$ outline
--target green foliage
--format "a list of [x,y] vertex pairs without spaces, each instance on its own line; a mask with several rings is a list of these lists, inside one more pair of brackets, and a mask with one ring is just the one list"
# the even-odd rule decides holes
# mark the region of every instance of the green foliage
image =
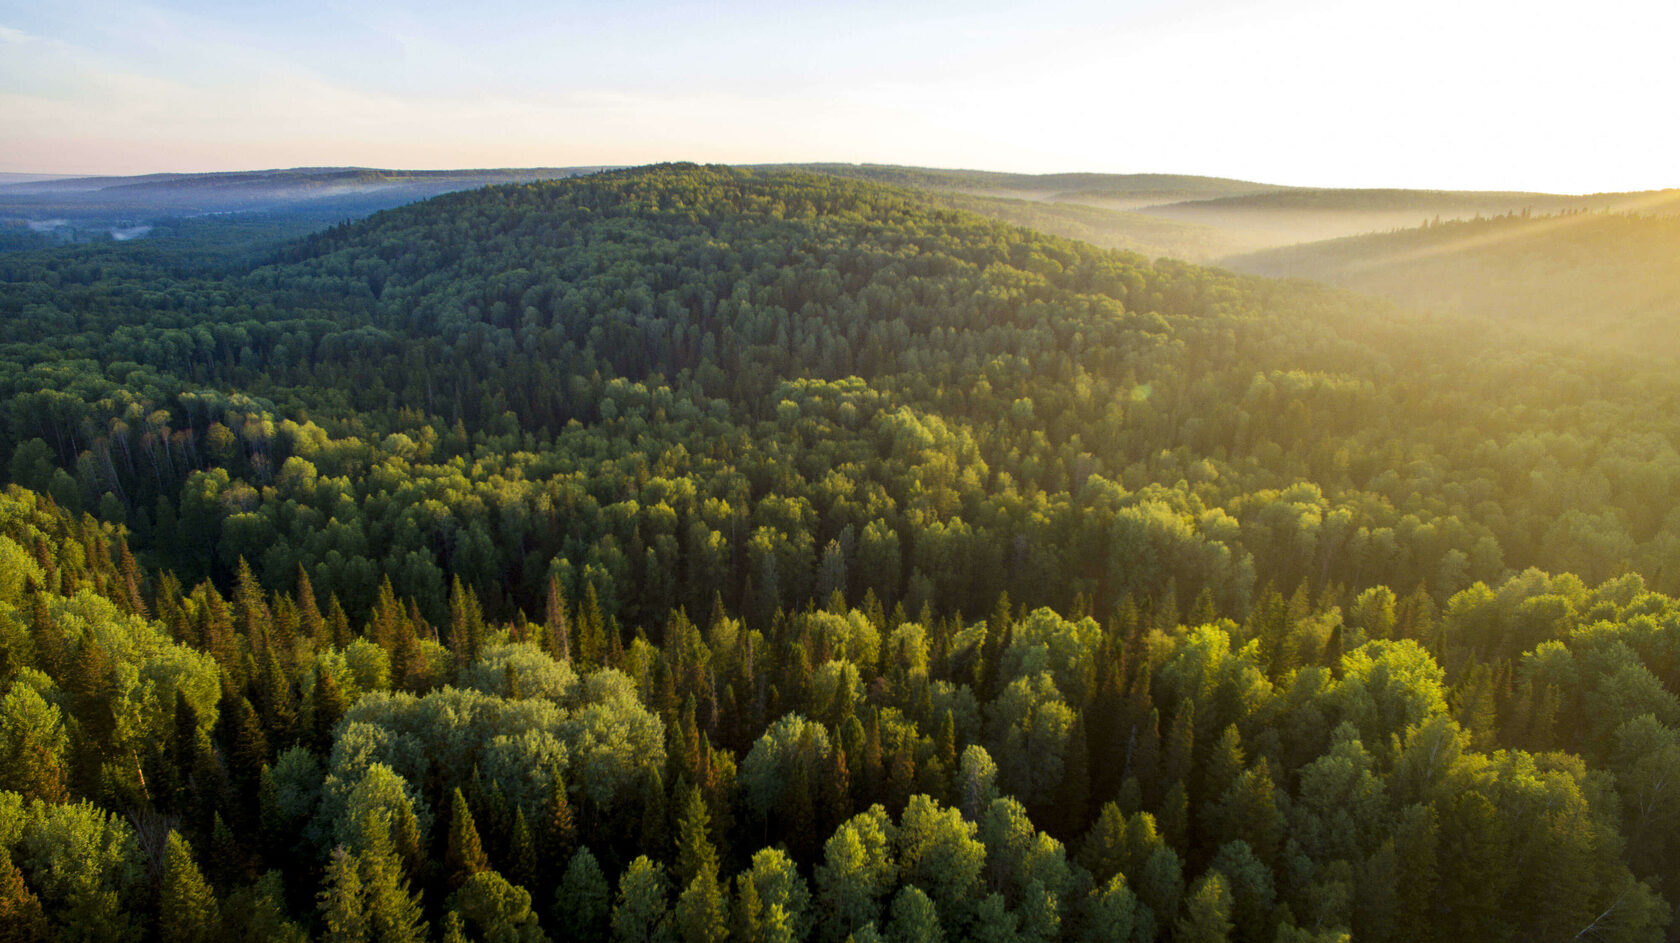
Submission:
[[725,168],[659,167],[446,198],[326,232],[255,268],[168,276],[114,252],[0,257],[0,453],[16,482],[0,498],[0,910],[25,938],[327,940],[447,939],[685,941],[1412,939],[1660,938],[1680,875],[1680,612],[1675,504],[1673,379],[1575,354],[1480,351],[1442,326],[1395,321],[1339,295],[1101,251],[991,224],[877,185]]
[[189,847],[177,832],[171,831],[168,835],[159,890],[158,938],[167,943],[208,943],[218,938],[220,931],[219,909],[215,896],[194,861]]

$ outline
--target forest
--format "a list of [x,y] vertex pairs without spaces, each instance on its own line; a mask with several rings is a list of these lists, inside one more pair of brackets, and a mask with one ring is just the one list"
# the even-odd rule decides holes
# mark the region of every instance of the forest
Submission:
[[1337,289],[1128,254],[1014,227],[895,185],[791,170],[670,164],[452,193],[296,238],[217,249],[210,238],[2,251],[0,256],[0,940],[759,943],[1670,940],[1680,869],[1680,378],[1664,360],[1531,337],[1521,322],[1421,314]]

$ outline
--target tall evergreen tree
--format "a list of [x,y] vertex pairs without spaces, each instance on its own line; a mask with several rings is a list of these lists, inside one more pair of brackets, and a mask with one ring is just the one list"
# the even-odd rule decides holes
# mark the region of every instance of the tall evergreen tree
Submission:
[[158,918],[158,937],[165,943],[209,943],[219,938],[219,910],[216,898],[192,857],[189,846],[179,833],[172,830],[167,835],[162,874],[159,885]]
[[471,810],[461,789],[457,787],[453,792],[451,800],[444,866],[451,888],[460,888],[471,875],[491,869]]

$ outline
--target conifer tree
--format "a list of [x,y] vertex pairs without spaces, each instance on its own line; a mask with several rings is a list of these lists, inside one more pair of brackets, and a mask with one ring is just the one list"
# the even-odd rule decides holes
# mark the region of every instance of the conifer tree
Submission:
[[697,875],[708,870],[715,872],[718,866],[717,853],[709,835],[710,815],[700,790],[694,787],[685,787],[682,808],[678,819],[677,852],[675,876],[680,885],[685,886]]
[[346,709],[345,699],[334,675],[321,663],[317,662],[314,669],[314,682],[310,695],[310,712],[311,742],[314,749],[323,754],[330,753],[335,728]]
[[409,882],[404,876],[404,867],[393,846],[389,822],[384,815],[368,815],[362,823],[359,839],[361,850],[357,853],[371,939],[375,943],[423,943],[427,933],[418,892],[411,892]]
[[49,926],[38,898],[25,881],[24,876],[14,863],[4,847],[0,847],[0,943],[46,943],[51,938]]
[[324,648],[332,644],[332,640],[327,630],[327,623],[319,608],[318,601],[306,568],[299,563],[296,589],[294,595],[298,612],[300,634],[305,638],[311,640],[316,648]]
[[246,560],[241,556],[236,574],[234,600],[234,617],[236,629],[243,636],[253,652],[259,656],[269,648],[273,616],[267,605],[262,588]]
[[599,941],[605,937],[612,894],[605,876],[594,856],[586,846],[571,856],[555,894],[553,915],[560,940]]
[[452,793],[444,866],[451,888],[460,888],[471,875],[490,869],[473,816],[462,790],[458,786]]
[[667,943],[671,939],[667,883],[663,868],[643,855],[632,861],[620,879],[618,893],[611,917],[614,943]]
[[1069,734],[1062,778],[1057,789],[1055,802],[1056,832],[1065,839],[1070,840],[1077,836],[1088,820],[1091,789],[1090,760],[1083,714],[1077,716]]
[[361,880],[359,862],[341,844],[333,852],[329,860],[318,899],[322,922],[324,943],[367,943],[370,938],[370,919],[365,892]]
[[593,580],[585,583],[584,597],[577,615],[577,646],[573,656],[586,670],[601,665],[606,650],[605,627],[597,591]]
[[1234,926],[1231,921],[1232,899],[1223,875],[1213,870],[1199,879],[1185,903],[1185,912],[1175,925],[1173,937],[1175,943],[1226,943]]
[[567,603],[557,575],[550,575],[547,587],[544,647],[552,657],[559,661],[569,661],[571,657],[571,630],[570,621],[567,615]]
[[535,885],[537,880],[538,860],[533,837],[522,807],[516,807],[514,823],[512,827],[508,845],[508,870],[509,876],[515,884],[529,888]]
[[763,907],[756,884],[750,873],[744,872],[736,876],[736,897],[733,909],[732,927],[733,939],[749,943],[757,943],[763,938],[764,922]]
[[143,618],[148,618],[148,611],[141,592],[144,579],[126,540],[118,539],[120,580],[118,598],[130,612]]
[[172,831],[167,835],[162,874],[159,886],[158,934],[163,943],[210,943],[218,938],[219,912],[216,898],[193,859],[188,845],[178,832]]
[[332,646],[340,651],[346,650],[353,639],[350,621],[336,593],[332,593],[329,598],[327,624]]

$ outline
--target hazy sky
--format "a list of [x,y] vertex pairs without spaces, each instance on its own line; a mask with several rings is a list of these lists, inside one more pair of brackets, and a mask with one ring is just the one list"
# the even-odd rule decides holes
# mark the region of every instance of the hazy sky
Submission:
[[1182,172],[1304,184],[1594,191],[1679,186],[1680,2],[1421,0],[1402,2],[1097,0],[804,3],[794,0],[532,2],[240,0],[0,0],[0,171],[136,173],[349,164],[399,168],[619,164],[681,159],[741,163],[822,159],[1024,171]]

